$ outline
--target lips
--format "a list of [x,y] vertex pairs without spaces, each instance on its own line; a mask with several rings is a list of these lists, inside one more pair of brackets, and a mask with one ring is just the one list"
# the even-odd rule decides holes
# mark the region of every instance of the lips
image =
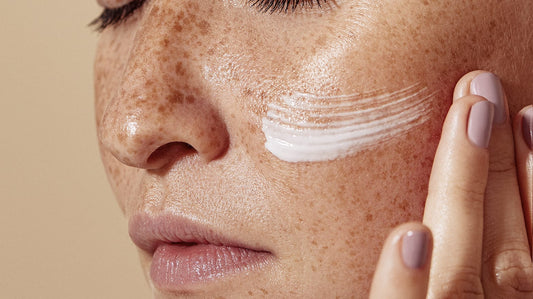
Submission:
[[155,217],[147,214],[138,214],[131,218],[129,225],[130,238],[140,248],[153,256],[150,271],[151,280],[158,289],[172,291],[183,291],[190,290],[203,284],[224,278],[239,273],[247,273],[261,269],[272,261],[273,255],[268,251],[245,244],[237,240],[229,239],[205,225],[199,224],[187,219],[170,214],[160,215]]

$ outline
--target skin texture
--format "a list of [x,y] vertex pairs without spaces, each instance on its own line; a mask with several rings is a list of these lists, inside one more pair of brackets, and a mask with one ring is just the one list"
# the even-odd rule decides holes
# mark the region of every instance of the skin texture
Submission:
[[[455,87],[453,104],[446,117],[431,174],[424,214],[423,223],[408,223],[400,226],[392,232],[384,246],[373,280],[370,298],[490,298],[531,298],[533,294],[533,267],[527,229],[531,226],[528,216],[524,222],[524,214],[528,215],[531,199],[528,193],[533,183],[533,171],[527,169],[533,155],[521,136],[521,120],[530,105],[521,110],[512,122],[507,113],[505,95],[491,92],[499,89],[499,80],[483,71],[475,71],[464,75]],[[478,143],[471,133],[472,126],[490,135],[490,142]],[[484,111],[475,113],[476,107],[488,107]],[[491,80],[479,85],[481,78]],[[487,99],[472,93],[481,92]],[[418,237],[408,237],[418,231]],[[474,82],[478,85],[475,89],[471,87]]]
[[[119,204],[127,217],[142,211],[152,213],[169,212],[204,223],[229,236],[272,252],[276,260],[262,271],[228,278],[191,291],[188,295],[303,297],[367,297],[380,249],[390,229],[400,223],[422,219],[430,172],[444,117],[451,103],[454,85],[461,75],[473,69],[488,69],[501,77],[508,96],[511,116],[532,100],[530,16],[533,12],[531,1],[340,1],[322,8],[300,9],[293,13],[262,13],[240,1],[150,0],[126,22],[102,32],[95,63],[96,120],[103,163]],[[328,95],[349,94],[379,89],[391,92],[419,82],[436,94],[431,100],[430,121],[401,137],[394,138],[351,156],[329,162],[289,163],[279,160],[265,149],[261,125],[268,103],[276,103],[286,92],[297,91]],[[149,272],[151,256],[141,251],[140,256],[145,273]],[[113,7],[124,1],[102,1],[102,5]],[[156,298],[175,295],[155,290]]]

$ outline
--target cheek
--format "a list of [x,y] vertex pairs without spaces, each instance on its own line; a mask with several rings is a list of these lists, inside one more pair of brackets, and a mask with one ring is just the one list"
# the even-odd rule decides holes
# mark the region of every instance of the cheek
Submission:
[[132,185],[131,184],[131,175],[125,167],[119,162],[108,152],[104,151],[100,147],[101,157],[107,177],[113,192],[118,203],[123,213],[125,212],[127,195],[128,186]]
[[[398,138],[393,138],[368,150],[363,150],[354,155],[328,162],[317,162],[287,163],[268,154],[266,162],[261,164],[262,172],[271,187],[271,200],[283,207],[282,216],[288,222],[286,230],[290,233],[290,238],[287,242],[294,245],[307,260],[302,261],[295,258],[295,266],[313,270],[306,273],[308,281],[319,281],[335,288],[340,293],[346,292],[348,298],[351,291],[346,285],[360,285],[361,296],[367,293],[375,265],[383,242],[392,227],[407,221],[421,221],[427,190],[427,186],[434,154],[439,138],[441,121],[444,116],[441,111],[447,112],[446,104],[438,104],[432,101],[435,106],[428,115],[432,120],[414,130],[410,131]],[[328,277],[324,280],[323,273],[328,273]]]
[[140,202],[138,202],[139,196],[140,194],[145,195],[148,193],[145,186],[141,183],[143,176],[143,170],[126,166],[120,162],[108,152],[102,151],[101,149],[101,157],[109,183],[121,210],[127,217],[133,211],[135,211]]
[[387,143],[390,139],[399,137],[423,125],[430,120],[431,107],[430,102],[435,95],[426,87],[416,84],[394,92],[375,91],[348,95],[332,96],[320,96],[304,93],[296,93],[290,96],[283,97],[281,102],[268,104],[269,110],[263,120],[263,132],[267,140],[265,146],[274,155],[280,159],[289,162],[311,162],[332,160],[355,154],[369,148],[377,147],[382,143]]

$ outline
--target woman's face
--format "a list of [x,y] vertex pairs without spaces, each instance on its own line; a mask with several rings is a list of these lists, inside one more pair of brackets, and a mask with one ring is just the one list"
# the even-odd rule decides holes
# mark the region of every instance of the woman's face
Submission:
[[[532,37],[530,33],[533,5],[531,1],[450,1],[346,0],[313,2],[301,0],[296,10],[263,12],[244,0],[148,0],[126,20],[102,32],[95,63],[96,117],[103,163],[119,204],[130,221],[130,234],[140,249],[140,261],[157,297],[185,294],[212,297],[269,296],[287,298],[366,297],[381,245],[390,227],[402,222],[421,219],[429,174],[442,123],[450,102],[455,82],[463,73],[481,68],[496,72],[502,79],[510,101],[511,114],[531,101]],[[101,5],[111,8],[127,4],[128,0],[98,0]]]

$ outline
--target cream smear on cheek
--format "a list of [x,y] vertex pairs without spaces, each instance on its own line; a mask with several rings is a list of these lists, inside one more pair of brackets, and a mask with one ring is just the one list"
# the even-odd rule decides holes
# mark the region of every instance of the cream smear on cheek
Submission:
[[283,161],[292,162],[312,162],[332,160],[352,155],[360,151],[374,147],[394,137],[400,136],[429,120],[430,98],[435,94],[419,84],[415,84],[394,92],[375,91],[357,94],[333,96],[321,96],[312,94],[297,92],[282,97],[280,103],[272,103],[268,105],[267,115],[262,120],[262,130],[266,138],[265,146],[271,153]]

